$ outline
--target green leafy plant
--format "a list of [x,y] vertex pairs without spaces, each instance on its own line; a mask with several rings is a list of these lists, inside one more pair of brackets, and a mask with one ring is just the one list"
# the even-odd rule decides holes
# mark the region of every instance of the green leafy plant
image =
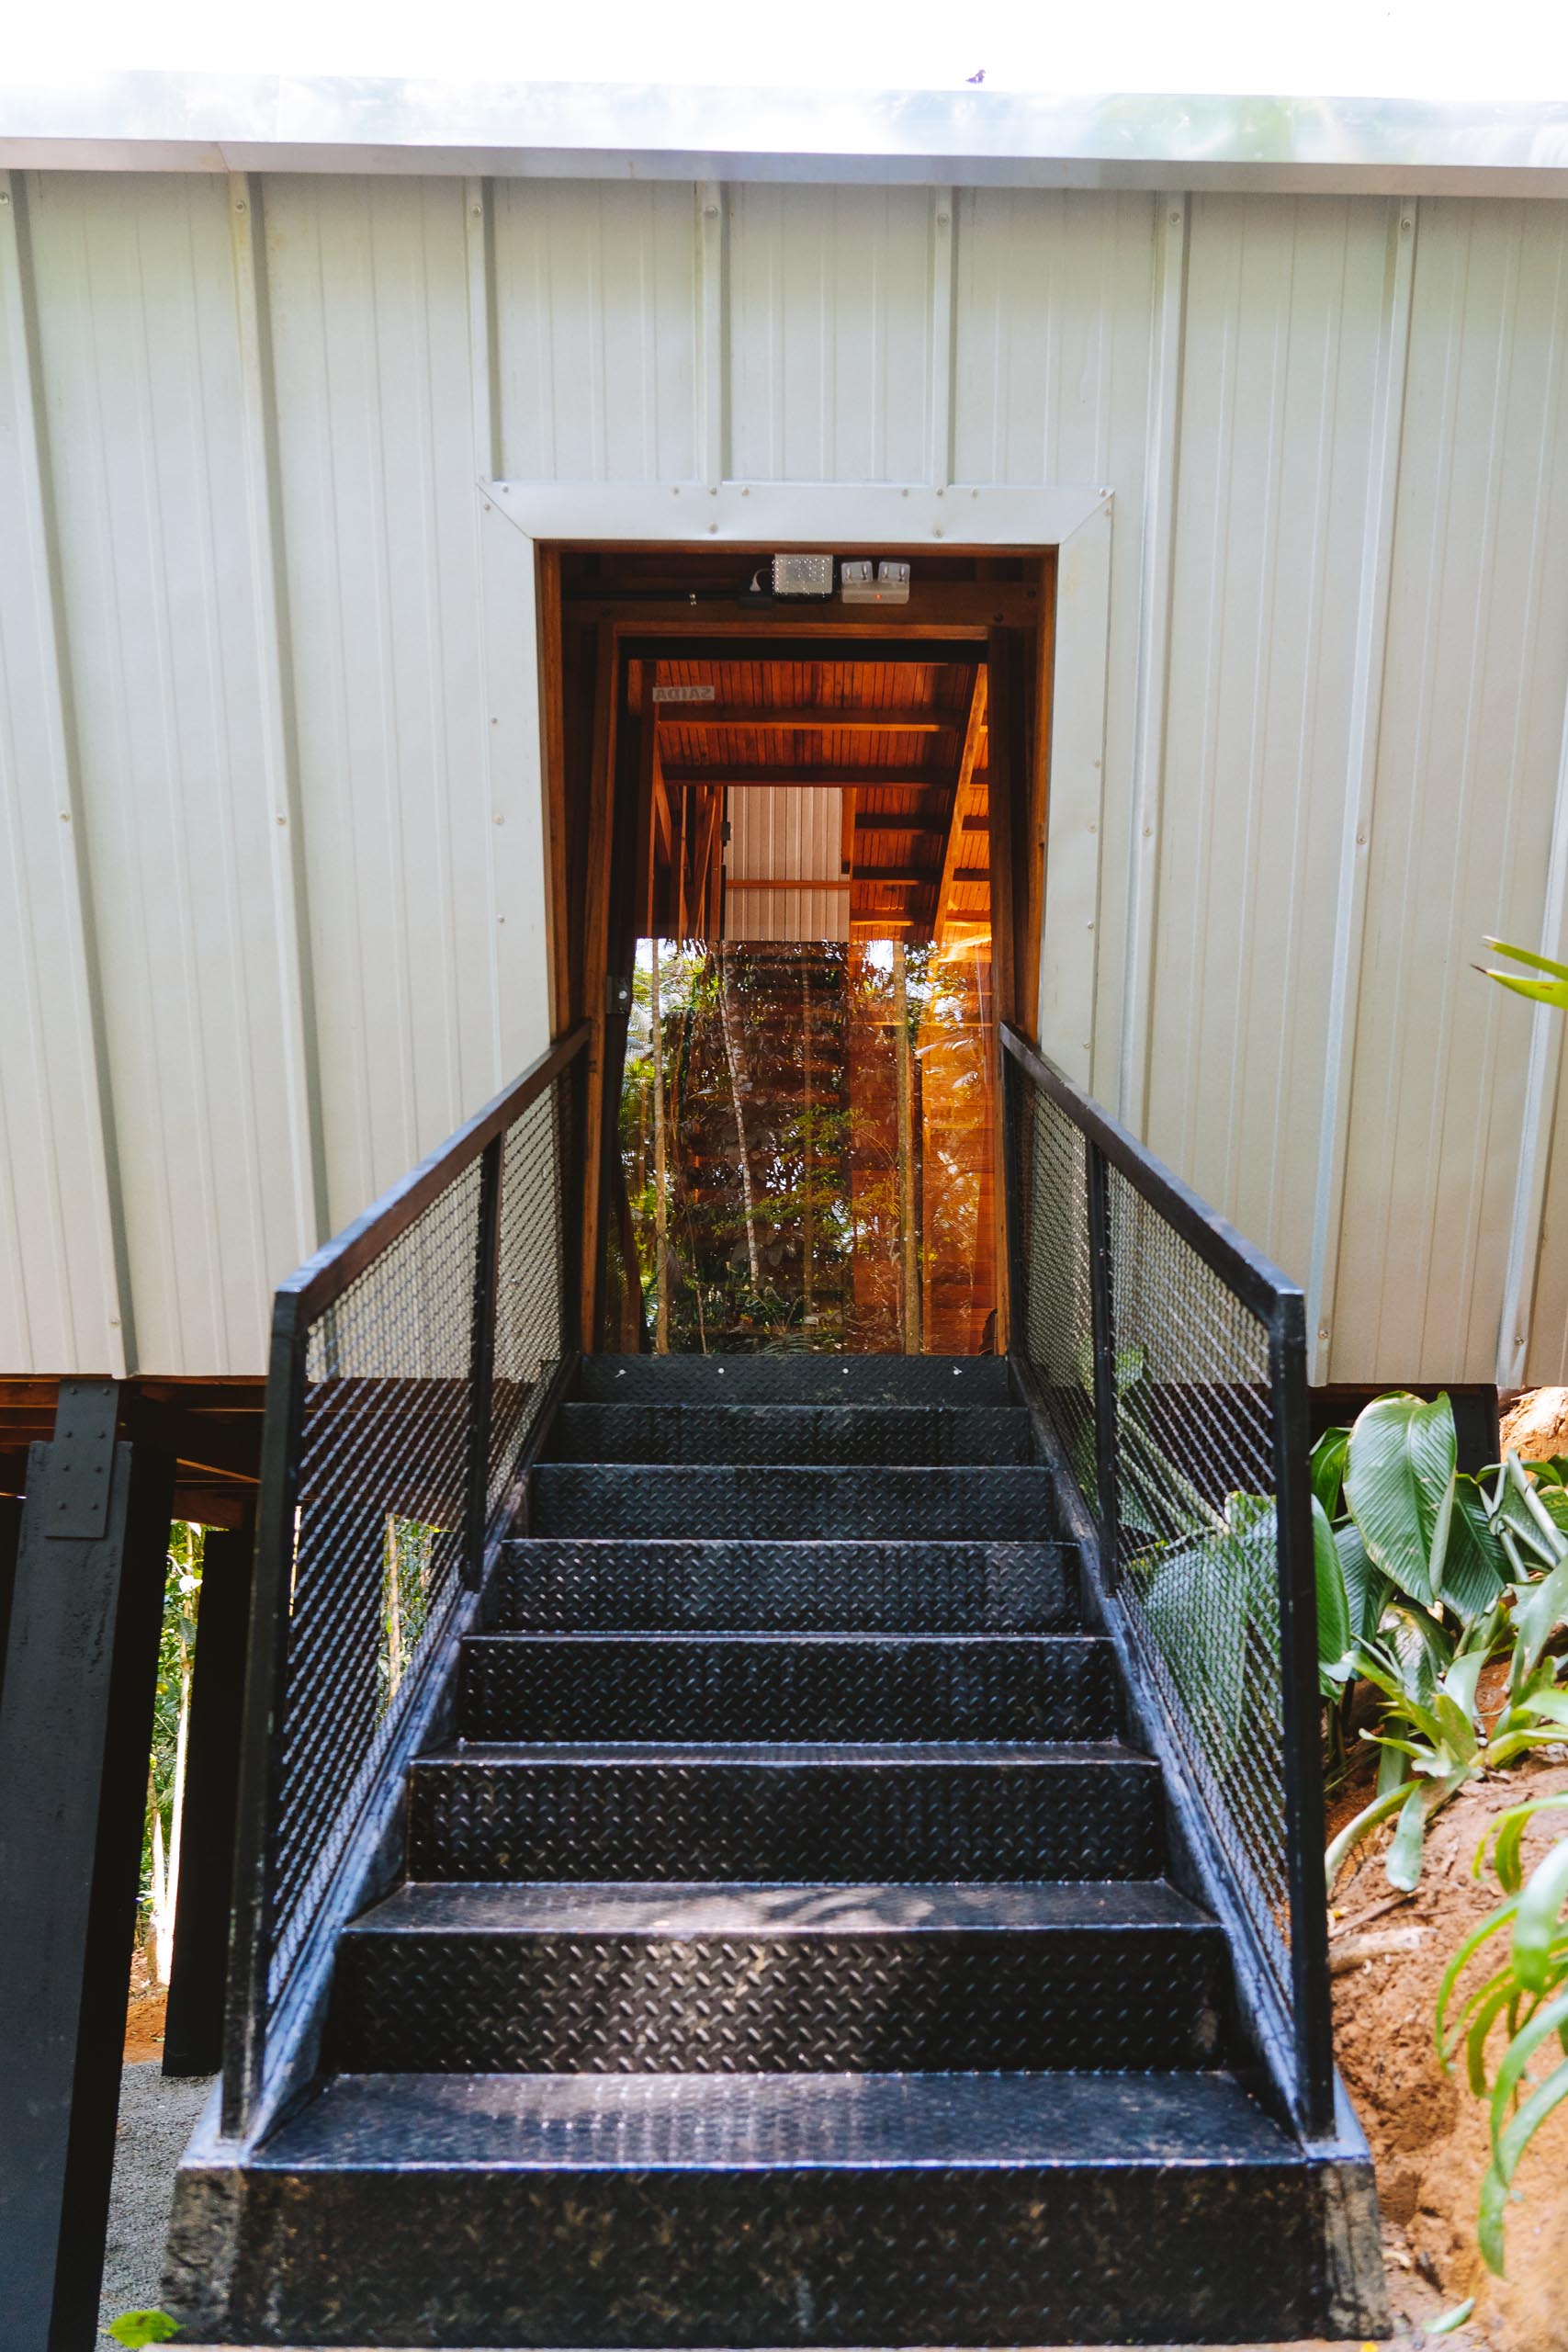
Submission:
[[[1481,2250],[1488,2267],[1500,2275],[1504,2269],[1506,2213],[1518,2164],[1536,2132],[1568,2094],[1568,1837],[1557,1839],[1525,1879],[1521,1846],[1526,1826],[1546,1814],[1568,1809],[1568,1792],[1517,1805],[1500,1816],[1494,1829],[1493,1866],[1506,1898],[1461,1945],[1444,1976],[1436,2011],[1436,2040],[1443,2065],[1451,2075],[1462,2046],[1469,2087],[1489,2109],[1491,2160],[1481,2188],[1478,2231]],[[1506,1929],[1509,1938],[1507,1960],[1465,1996],[1450,2031],[1450,2013],[1461,1977],[1487,1943]],[[1488,2042],[1500,2018],[1506,2024],[1506,2044],[1495,2071],[1488,2069]],[[1473,1874],[1481,1876],[1489,1840],[1483,1840],[1474,1858]]]
[[[1325,1859],[1329,1887],[1357,1845],[1393,1814],[1400,1817],[1384,1866],[1392,1884],[1407,1891],[1419,1880],[1426,1831],[1435,1814],[1467,1782],[1511,1765],[1530,1749],[1562,1739],[1568,1704],[1546,1646],[1568,1612],[1568,1464],[1522,1464],[1515,1455],[1479,1479],[1460,1471],[1450,1401],[1395,1394],[1374,1399],[1350,1430],[1330,1430],[1313,1451],[1312,1468],[1320,1687],[1344,1717],[1357,1683],[1370,1683],[1384,1702],[1378,1728],[1361,1735],[1382,1749],[1375,1796],[1335,1838]],[[1507,1702],[1496,1723],[1485,1724],[1478,1696],[1482,1668],[1506,1647],[1510,1653]]]
[[1478,1676],[1495,1646],[1490,1620],[1456,1655],[1427,1705],[1412,1696],[1400,1677],[1397,1660],[1389,1646],[1376,1643],[1359,1654],[1359,1670],[1388,1701],[1381,1730],[1370,1736],[1394,1765],[1377,1795],[1332,1841],[1325,1860],[1329,1888],[1355,1846],[1392,1813],[1400,1816],[1384,1867],[1391,1884],[1405,1892],[1419,1881],[1426,1831],[1434,1815],[1467,1783],[1508,1766],[1532,1748],[1561,1742],[1568,1723],[1568,1694],[1556,1685],[1557,1661],[1542,1662],[1510,1701],[1489,1732],[1483,1728],[1477,1705]]
[[162,2309],[148,2308],[127,2311],[109,2323],[107,2332],[128,2352],[141,2352],[146,2346],[168,2341],[177,2334],[177,2322]]

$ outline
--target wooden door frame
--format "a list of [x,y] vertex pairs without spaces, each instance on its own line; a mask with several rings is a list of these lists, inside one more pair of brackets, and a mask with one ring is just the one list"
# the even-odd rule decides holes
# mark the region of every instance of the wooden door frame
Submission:
[[[1108,492],[816,485],[553,485],[494,482],[480,485],[492,505],[532,544],[553,1034],[585,1014],[594,1025],[589,1061],[581,1294],[584,1333],[596,1329],[598,1269],[602,1254],[604,1099],[609,1019],[604,969],[617,727],[627,640],[659,637],[833,638],[843,641],[906,635],[976,639],[983,659],[1013,675],[1004,729],[1032,709],[1032,742],[1026,792],[1012,795],[1006,842],[1008,955],[996,958],[997,1007],[1082,1083],[1089,1078],[1098,941],[1105,712],[1110,621],[1111,495]],[[1007,554],[1043,560],[1052,591],[1035,594],[1032,675],[1010,656],[1024,616],[1012,582],[940,583],[905,616],[880,607],[816,606],[795,614],[725,615],[656,603],[609,605],[595,616],[597,693],[589,816],[590,856],[581,950],[576,955],[567,853],[561,555],[573,551],[768,552],[811,543],[979,557]],[[998,1236],[998,1281],[1004,1279],[1006,1248]],[[993,842],[993,914],[998,908]]]

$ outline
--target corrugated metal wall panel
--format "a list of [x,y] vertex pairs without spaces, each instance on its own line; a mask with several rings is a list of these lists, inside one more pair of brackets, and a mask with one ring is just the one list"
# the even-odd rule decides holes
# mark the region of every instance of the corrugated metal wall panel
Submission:
[[315,1244],[311,1204],[300,1193],[279,958],[280,913],[269,883],[276,812],[262,750],[265,729],[227,183],[204,177],[133,177],[111,186],[87,175],[35,176],[29,191],[66,631],[126,1248],[133,1292],[137,1365],[160,1372],[252,1372],[265,1356],[268,1287]]
[[695,190],[681,183],[607,184],[497,181],[493,196],[498,374],[504,472],[516,479],[681,481],[695,477],[699,280]]
[[1155,298],[1155,238],[1159,199],[1143,195],[987,189],[964,192],[959,205],[954,315],[953,472],[959,481],[1100,484],[1115,487],[1100,904],[1084,914],[1099,925],[1100,954],[1093,1052],[1095,1085],[1114,1103],[1126,901],[1124,884],[1131,796]]
[[[732,836],[725,860],[730,882],[800,878],[812,882],[832,881],[840,876],[843,795],[835,787],[766,786],[740,789],[728,796]],[[847,889],[730,889],[725,899],[725,935],[736,940],[849,940],[850,895]]]
[[932,195],[921,189],[787,187],[750,185],[729,190],[729,472],[737,479],[912,482],[927,478],[932,384]]
[[113,1215],[96,1046],[91,924],[83,899],[80,807],[70,755],[64,654],[51,557],[53,532],[48,464],[36,391],[29,260],[20,188],[0,211],[0,1370],[15,1373],[123,1372],[125,1345],[112,1236]]
[[1438,201],[1422,205],[1399,485],[1385,686],[1332,1363],[1336,1377],[1362,1377],[1354,1367],[1429,1366],[1438,1377],[1490,1379],[1514,1192],[1529,1037],[1517,1006],[1471,971],[1486,932],[1532,944],[1540,933],[1568,663],[1568,207]]
[[[500,934],[529,911],[500,892],[496,866],[501,820],[522,816],[492,802],[479,543],[479,457],[473,446],[468,272],[462,182],[286,178],[268,183],[265,199],[285,546],[332,1225],[340,1226],[446,1136],[518,1066],[503,1062]],[[517,662],[532,659],[532,639],[519,638]]]
[[1379,202],[1213,198],[1194,202],[1190,231],[1165,763],[1146,1129],[1154,1147],[1299,1276],[1307,1271],[1314,1206],[1327,1012],[1379,337],[1384,304],[1392,210]]
[[[247,343],[241,182],[96,175],[32,181],[48,429],[70,726],[48,736],[52,665],[37,560],[0,580],[9,920],[0,951],[12,1014],[0,1051],[2,1368],[104,1370],[117,1343],[114,1222],[120,1217],[141,1370],[259,1371],[269,1283],[314,1242],[311,1170],[321,1167],[331,1224],[353,1215],[536,1051],[547,1027],[531,548],[477,484],[492,470],[565,481],[832,480],[1109,485],[1115,492],[1100,881],[1066,912],[1099,933],[1093,1083],[1112,1102],[1129,1083],[1159,1149],[1303,1276],[1323,1187],[1325,1005],[1361,753],[1352,741],[1357,678],[1380,681],[1364,949],[1354,954],[1345,1210],[1324,1257],[1336,1378],[1487,1377],[1515,1198],[1529,1016],[1467,972],[1484,930],[1538,935],[1568,671],[1565,207],[1426,202],[1408,249],[1385,201],[748,186],[721,194],[673,185],[268,178],[259,358]],[[1557,1102],[1530,1370],[1562,1373],[1568,1315],[1568,1100]],[[1377,438],[1372,379],[1399,344],[1386,469],[1393,557],[1386,659],[1366,594]],[[0,523],[14,535],[28,480],[15,398],[0,413]],[[1407,384],[1390,290],[1391,237],[1416,256]],[[74,744],[85,842],[74,858],[53,835]],[[786,918],[831,937],[844,893]],[[291,865],[276,821],[298,807],[304,844]],[[272,569],[283,582],[281,650],[267,629]],[[94,1059],[93,970],[102,970],[102,1053]],[[300,1038],[315,1037],[320,1082],[301,1081]]]

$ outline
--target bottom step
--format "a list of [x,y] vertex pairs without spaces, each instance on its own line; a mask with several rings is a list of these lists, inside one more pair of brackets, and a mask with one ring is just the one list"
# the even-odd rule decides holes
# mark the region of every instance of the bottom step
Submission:
[[1329,2255],[1356,2217],[1375,2216],[1368,2165],[1309,2160],[1225,2075],[569,2076],[340,2076],[240,2171],[228,2150],[193,2148],[179,2178],[167,2290],[187,2338],[256,2344],[646,2347],[1269,2341],[1377,2318],[1336,2311]]

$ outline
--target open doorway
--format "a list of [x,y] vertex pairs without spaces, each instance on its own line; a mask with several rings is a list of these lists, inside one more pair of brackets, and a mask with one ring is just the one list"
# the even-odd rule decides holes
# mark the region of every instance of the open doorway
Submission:
[[887,607],[773,595],[764,554],[546,551],[547,686],[552,685],[552,842],[557,866],[556,986],[603,1034],[591,1084],[583,1318],[593,1345],[643,1350],[807,1349],[973,1355],[1006,1345],[997,1042],[1000,1018],[1032,1030],[1043,836],[1049,576],[1041,557],[942,557],[917,569],[907,603]]

